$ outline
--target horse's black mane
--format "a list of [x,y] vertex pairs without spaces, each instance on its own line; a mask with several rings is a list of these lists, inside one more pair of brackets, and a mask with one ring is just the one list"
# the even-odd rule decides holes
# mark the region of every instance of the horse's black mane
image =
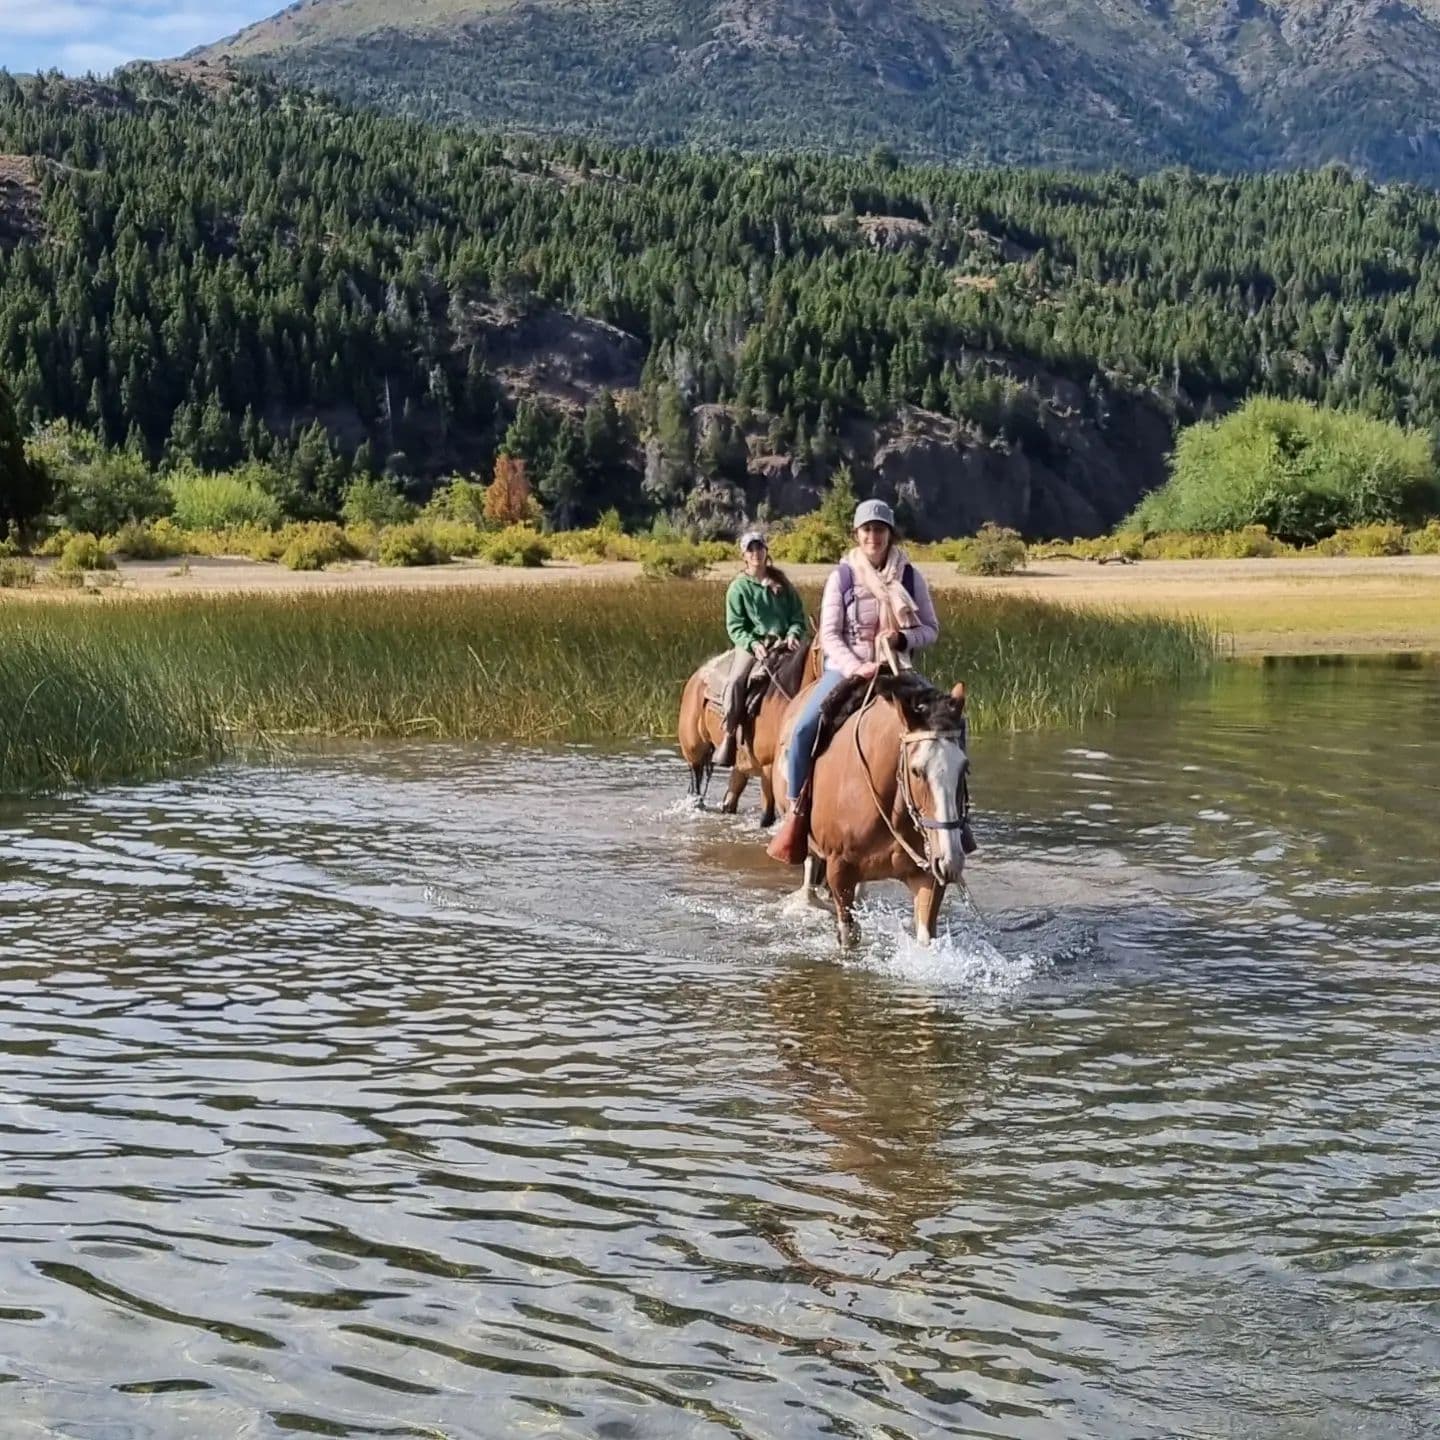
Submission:
[[778,657],[771,661],[768,667],[772,680],[787,697],[793,698],[804,687],[805,671],[811,648],[803,643],[796,651]]
[[[964,705],[950,693],[938,688],[914,671],[903,671],[897,676],[883,670],[876,678],[874,690],[875,697],[894,701],[902,712],[907,729],[964,732]],[[827,699],[823,713],[823,724],[827,733],[832,734],[862,707],[870,682],[856,678],[840,687]]]

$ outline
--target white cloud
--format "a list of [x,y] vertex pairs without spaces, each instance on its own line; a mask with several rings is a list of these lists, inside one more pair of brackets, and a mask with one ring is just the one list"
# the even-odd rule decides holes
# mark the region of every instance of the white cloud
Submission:
[[283,8],[282,0],[141,0],[60,0],[50,5],[31,0],[0,0],[0,65],[18,71],[56,67],[74,74],[88,70],[104,72],[130,60],[170,58],[228,35],[243,26]]

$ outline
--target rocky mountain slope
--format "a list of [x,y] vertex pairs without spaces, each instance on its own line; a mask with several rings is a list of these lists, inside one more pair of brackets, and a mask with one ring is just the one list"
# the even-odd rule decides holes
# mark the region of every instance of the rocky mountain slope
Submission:
[[970,162],[1151,168],[1177,163],[1217,169],[1315,166],[1338,160],[1381,176],[1440,182],[1440,0],[420,0],[404,8],[378,0],[303,0],[199,55],[265,64],[287,78],[412,115],[649,142],[864,150],[882,142],[913,156]]

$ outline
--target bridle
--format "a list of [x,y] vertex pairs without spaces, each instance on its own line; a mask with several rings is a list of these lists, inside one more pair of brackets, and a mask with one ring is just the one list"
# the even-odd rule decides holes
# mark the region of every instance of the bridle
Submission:
[[903,802],[909,819],[921,836],[923,854],[907,840],[893,822],[876,789],[869,764],[864,755],[861,740],[862,720],[874,701],[874,679],[854,723],[854,738],[857,755],[878,814],[897,843],[921,871],[928,873],[939,883],[945,883],[940,872],[940,859],[932,853],[932,836],[937,832],[960,830],[966,823],[970,810],[968,778],[962,774],[959,817],[953,820],[937,820],[924,815],[914,797],[908,754],[909,747],[922,742],[931,741],[962,743],[965,737],[962,730],[902,730],[897,768],[897,791]]

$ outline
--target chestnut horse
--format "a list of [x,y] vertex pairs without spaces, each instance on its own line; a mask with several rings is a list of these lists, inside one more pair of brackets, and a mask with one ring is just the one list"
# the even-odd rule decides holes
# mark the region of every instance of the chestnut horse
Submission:
[[[795,693],[819,677],[822,662],[818,642],[813,642],[803,654],[777,653],[769,665],[770,683],[748,736],[742,736],[722,809],[724,813],[735,814],[750,777],[760,777],[763,800],[762,827],[773,824],[776,814],[771,771],[783,717]],[[702,797],[711,772],[711,758],[723,738],[723,719],[706,704],[706,675],[712,660],[695,672],[687,682],[682,695],[677,729],[681,751],[691,770],[690,794]]]
[[[848,713],[815,763],[812,781],[809,844],[804,894],[811,897],[819,862],[834,901],[840,944],[849,946],[856,937],[853,909],[858,883],[888,879],[904,880],[913,894],[916,939],[927,944],[934,936],[940,907],[948,886],[963,882],[965,856],[962,841],[969,763],[965,750],[964,685],[944,693],[911,672],[893,676],[882,672],[868,688],[858,682],[848,699]],[[786,752],[798,705],[782,733],[773,769],[776,798],[786,802]]]

